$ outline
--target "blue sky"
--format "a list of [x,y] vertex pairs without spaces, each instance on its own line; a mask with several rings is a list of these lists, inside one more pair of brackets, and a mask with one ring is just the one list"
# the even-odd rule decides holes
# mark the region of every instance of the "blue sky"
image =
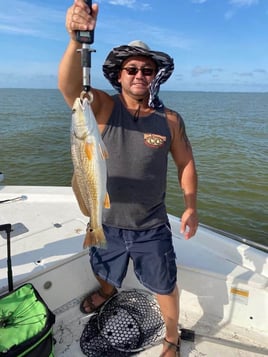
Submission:
[[[169,53],[175,60],[174,74],[162,88],[167,90],[214,91],[268,91],[268,0],[131,0],[102,0],[98,2],[100,8],[94,46],[97,52],[92,55],[92,85],[98,88],[111,89],[110,84],[103,78],[101,67],[106,56],[112,47],[127,43],[135,39],[141,39],[153,49]],[[72,1],[62,0],[14,0],[10,3],[0,0],[0,42],[1,46],[0,67],[0,87],[31,88],[56,88],[58,64],[69,40],[65,29],[65,14]]]

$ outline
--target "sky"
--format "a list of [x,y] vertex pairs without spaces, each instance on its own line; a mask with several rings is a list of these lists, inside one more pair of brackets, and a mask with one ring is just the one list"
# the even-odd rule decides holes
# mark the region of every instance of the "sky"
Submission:
[[[92,86],[102,89],[112,89],[102,73],[102,65],[108,53],[112,48],[138,39],[147,43],[151,49],[165,52],[174,58],[175,69],[171,78],[161,88],[165,90],[190,91],[213,91],[268,92],[268,0],[100,0],[98,21],[95,31],[95,40],[92,46],[96,51],[92,56],[91,80]],[[57,78],[58,66],[69,40],[69,36],[65,28],[65,15],[68,7],[72,4],[72,0],[14,0],[10,3],[0,0],[0,88],[57,88]]]

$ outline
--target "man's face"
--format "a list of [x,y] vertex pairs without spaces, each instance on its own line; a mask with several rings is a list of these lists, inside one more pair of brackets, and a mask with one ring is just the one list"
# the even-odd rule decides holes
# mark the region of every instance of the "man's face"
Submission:
[[119,76],[118,80],[122,87],[122,92],[126,92],[136,96],[143,96],[148,94],[148,87],[154,78],[156,74],[156,65],[154,61],[149,58],[141,56],[132,57],[123,62]]

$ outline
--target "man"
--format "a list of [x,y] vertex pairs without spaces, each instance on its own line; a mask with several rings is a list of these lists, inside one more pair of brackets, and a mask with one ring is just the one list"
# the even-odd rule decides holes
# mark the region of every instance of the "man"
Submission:
[[[165,82],[172,73],[174,67],[172,58],[163,52],[152,51],[142,41],[134,41],[128,45],[115,48],[109,54],[103,66],[104,75],[120,94],[112,97],[103,91],[92,88],[93,99],[92,108],[109,155],[107,162],[108,176],[107,186],[112,207],[103,211],[103,225],[107,241],[107,249],[92,247],[90,253],[91,265],[101,288],[87,296],[80,306],[82,312],[89,313],[95,310],[116,292],[126,274],[129,258],[133,260],[135,273],[141,283],[156,294],[166,327],[166,335],[164,340],[162,356],[169,357],[179,356],[179,336],[177,327],[179,314],[179,296],[176,281],[177,275],[175,257],[164,200],[165,196],[168,154],[170,151],[178,169],[178,179],[184,194],[185,210],[181,218],[181,231],[187,240],[195,234],[198,224],[196,207],[197,185],[197,176],[191,146],[187,137],[182,118],[175,112],[165,107],[158,98],[159,85]],[[66,26],[70,36],[70,41],[59,67],[59,88],[70,108],[76,98],[80,95],[82,88],[82,78],[80,57],[76,51],[81,46],[75,39],[75,30],[90,30],[95,29],[98,7],[95,3],[90,10],[83,0],[75,0],[74,4],[68,9],[66,17]]]

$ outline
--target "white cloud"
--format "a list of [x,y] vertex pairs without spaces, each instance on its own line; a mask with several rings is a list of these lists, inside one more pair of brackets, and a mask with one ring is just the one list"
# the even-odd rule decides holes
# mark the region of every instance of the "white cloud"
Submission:
[[207,74],[212,74],[216,72],[222,72],[222,69],[220,68],[204,67],[200,66],[196,66],[192,71],[192,76],[195,77],[196,77]]
[[[139,29],[140,27],[140,35],[139,37],[144,39],[148,38],[148,42],[150,47],[157,47],[161,52],[163,48],[180,49],[184,49],[188,50],[192,47],[193,41],[190,39],[180,34],[163,27],[161,28],[153,26],[145,26],[140,23]],[[148,37],[148,33],[150,36]]]
[[22,27],[13,25],[13,26],[10,25],[0,24],[0,32],[4,32],[4,33],[25,35],[36,36],[37,34],[38,33],[34,30],[30,28]]
[[257,75],[266,75],[268,74],[267,70],[263,69],[255,69],[251,71],[237,72],[233,73],[237,76],[242,77],[252,77],[256,74]]
[[260,0],[230,0],[229,3],[233,5],[240,6],[238,7],[248,6],[257,5],[259,1]]
[[253,73],[251,72],[235,72],[234,74],[240,77],[252,77],[253,75]]
[[[176,49],[183,49],[188,50],[193,47],[193,40],[190,38],[178,32],[175,32],[163,26],[161,27],[148,24],[132,19],[128,18],[122,19],[115,16],[103,19],[98,25],[98,28],[101,33],[105,33],[105,38],[103,35],[103,43],[113,47],[128,43],[133,40],[140,39],[147,43],[152,49],[166,52],[172,50],[173,54]],[[127,29],[122,32],[122,28]],[[133,28],[135,28],[135,32],[133,34]]]
[[137,3],[137,1],[135,0],[108,0],[108,3],[115,6],[121,6],[134,9],[135,7],[135,10],[140,10],[142,11],[151,9],[151,5],[148,3]]
[[268,73],[267,70],[263,69],[258,69],[260,68],[256,69],[253,71],[254,73],[263,74],[267,74]]
[[4,2],[0,2],[0,32],[4,33],[26,35],[54,39],[58,39],[59,36],[55,30],[57,25],[61,24],[64,29],[64,24],[65,12],[41,5],[38,5],[19,0],[14,0],[12,6],[13,7],[8,7]]
[[204,67],[199,66],[195,67],[192,71],[192,75],[195,76],[199,76],[205,74],[210,74],[212,71],[212,69],[207,67]]
[[232,5],[232,9],[228,11],[224,14],[225,19],[228,20],[229,20],[235,16],[237,11],[237,8],[245,7],[249,7],[254,5],[258,5],[259,1],[260,0],[229,0],[229,4]]
[[192,0],[192,3],[202,4],[208,1],[206,0]]
[[133,6],[136,2],[136,0],[111,0],[108,2],[112,5],[117,5],[129,7],[133,7]]

